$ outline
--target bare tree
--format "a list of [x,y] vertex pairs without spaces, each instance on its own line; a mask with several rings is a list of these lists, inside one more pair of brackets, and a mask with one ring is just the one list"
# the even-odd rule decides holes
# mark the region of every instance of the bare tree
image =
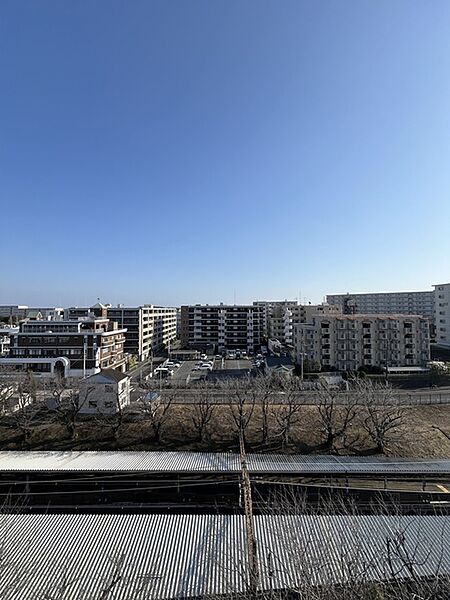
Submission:
[[242,379],[230,379],[221,383],[222,390],[228,397],[228,405],[230,414],[235,427],[235,434],[238,439],[242,438],[245,445],[246,441],[246,432],[253,415],[258,396],[257,391],[250,377]]
[[161,440],[162,434],[164,427],[171,415],[171,411],[172,405],[178,396],[180,391],[177,387],[162,387],[155,382],[150,380],[143,387],[145,393],[140,397],[140,408],[142,413],[149,424],[151,429],[151,439],[158,444]]
[[281,387],[279,395],[279,401],[273,408],[275,420],[278,426],[278,430],[277,435],[281,437],[283,448],[287,447],[291,440],[291,436],[293,428],[300,420],[300,412],[303,405],[301,396],[302,384],[298,378],[294,377],[284,378],[280,383]]
[[[269,590],[262,596],[266,598],[288,598],[295,597],[312,600],[448,600],[450,591],[450,576],[443,560],[447,553],[449,534],[447,517],[441,518],[436,514],[433,518],[434,534],[430,537],[427,525],[422,531],[422,524],[430,518],[402,514],[399,504],[388,509],[383,499],[373,503],[372,510],[374,514],[371,519],[378,526],[367,529],[367,516],[361,516],[357,505],[335,491],[324,502],[311,506],[301,493],[293,493],[291,487],[284,491],[278,491],[273,499],[265,505],[270,518],[266,523],[265,538],[279,540],[266,548],[261,542],[259,547],[260,567],[264,580],[269,582]],[[319,513],[321,526],[317,528],[318,518]]]
[[[95,414],[95,419],[97,424],[102,427],[106,427],[109,431],[112,438],[116,440],[121,436],[119,436],[124,420],[124,411],[121,402],[120,393],[118,388],[114,394],[113,407],[112,405],[110,413],[105,407],[99,408]],[[86,401],[89,397],[90,393],[94,388],[94,386],[87,388],[84,400]]]
[[36,382],[32,373],[28,373],[18,375],[17,391],[15,397],[16,400],[11,412],[11,418],[14,428],[18,430],[21,434],[25,445],[29,446],[30,440],[33,432],[36,426],[42,422],[38,419],[40,410],[37,400],[37,387]]
[[49,382],[53,400],[53,404],[52,408],[58,421],[64,426],[70,439],[74,439],[75,437],[78,416],[81,408],[80,401],[79,388],[74,379],[70,381],[64,378],[58,377]]
[[269,440],[270,432],[269,428],[271,412],[270,410],[272,402],[274,388],[273,381],[269,376],[259,375],[252,380],[251,380],[255,391],[257,407],[259,407],[261,415],[261,443],[266,445]]
[[18,389],[19,379],[16,373],[6,369],[0,369],[0,416],[2,416],[9,413],[13,404],[13,399]]
[[400,427],[404,424],[406,415],[405,408],[398,403],[391,386],[384,384],[376,384],[369,381],[365,382],[361,382],[358,387],[358,392],[364,407],[364,414],[362,424],[363,427],[375,445],[376,451],[380,453],[384,453],[386,449],[386,444],[394,441],[398,439]]
[[214,414],[216,407],[213,400],[212,388],[208,382],[204,382],[196,388],[196,400],[193,406],[192,419],[193,426],[198,440],[202,442],[207,440],[208,427]]
[[348,429],[352,424],[357,414],[359,395],[352,393],[344,393],[323,383],[316,394],[317,402],[317,410],[321,427],[326,437],[325,442],[325,447],[333,451],[337,439],[346,435]]

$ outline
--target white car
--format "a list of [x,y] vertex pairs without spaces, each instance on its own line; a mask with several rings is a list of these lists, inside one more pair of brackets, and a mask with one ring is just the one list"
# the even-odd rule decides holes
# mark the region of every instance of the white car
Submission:
[[199,368],[201,370],[207,370],[212,371],[213,368],[211,364],[207,363],[203,363]]

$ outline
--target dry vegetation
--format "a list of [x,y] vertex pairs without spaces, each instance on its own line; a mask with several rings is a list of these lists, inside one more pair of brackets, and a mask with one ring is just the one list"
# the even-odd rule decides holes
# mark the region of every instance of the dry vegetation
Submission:
[[[414,457],[448,457],[450,453],[450,406],[434,405],[400,407],[394,402],[391,388],[366,382],[356,385],[350,399],[340,392],[324,387],[319,393],[316,405],[305,405],[298,394],[301,388],[299,380],[273,382],[265,378],[225,382],[220,390],[228,395],[228,404],[215,405],[214,389],[206,384],[198,387],[195,404],[178,404],[182,390],[165,390],[165,401],[148,403],[138,402],[114,417],[84,417],[78,414],[77,389],[54,381],[50,394],[54,400],[54,409],[50,411],[37,400],[34,382],[28,379],[19,380],[16,390],[20,403],[20,409],[11,414],[4,414],[0,420],[0,449],[105,449],[148,450],[154,449],[227,451],[238,449],[238,430],[243,429],[249,452],[282,451],[292,453],[383,454]],[[283,391],[283,402],[274,404],[272,394]]]

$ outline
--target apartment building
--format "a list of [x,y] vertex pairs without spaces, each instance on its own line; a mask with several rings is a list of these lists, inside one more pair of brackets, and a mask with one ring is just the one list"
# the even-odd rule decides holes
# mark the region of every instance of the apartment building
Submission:
[[294,327],[298,324],[311,322],[314,315],[332,315],[341,314],[340,307],[326,304],[312,305],[313,304],[303,305],[298,304],[284,307],[278,307],[273,313],[269,320],[269,338],[278,340],[284,344],[289,346],[293,344],[293,335]]
[[293,341],[293,329],[296,324],[310,322],[313,315],[320,314],[340,314],[342,311],[339,306],[335,306],[326,304],[300,304],[296,301],[284,300],[286,301],[260,301],[254,302],[254,305],[263,307],[265,324],[264,331],[266,337],[271,340],[276,340],[285,345],[292,345]]
[[66,309],[65,314],[68,319],[77,318],[91,314],[106,317],[118,323],[120,327],[126,329],[125,352],[135,356],[141,361],[146,360],[153,353],[160,352],[169,347],[171,343],[177,336],[177,309],[170,307],[162,307],[149,304],[135,307],[126,307],[122,305],[115,307],[99,303],[89,308],[83,308],[73,307]]
[[335,369],[342,371],[374,366],[387,367],[425,366],[430,357],[429,320],[425,317],[414,315],[322,315],[313,317],[311,323],[304,323],[294,326],[294,354],[296,362],[300,364],[302,356],[320,363],[322,370]]
[[10,323],[17,323],[21,320],[28,318],[36,318],[36,314],[42,319],[57,319],[63,317],[64,309],[59,307],[29,307],[25,305],[2,305],[0,308],[0,320],[8,321]]
[[29,307],[24,305],[0,305],[0,319],[11,324],[16,323],[20,320],[26,318],[26,313]]
[[450,283],[440,284],[434,286],[435,300],[435,316],[436,338],[436,343],[441,346],[450,347]]
[[0,357],[6,357],[9,353],[10,346],[10,342],[12,335],[19,332],[19,327],[7,326],[3,327],[0,327]]
[[429,318],[430,322],[434,322],[434,291],[417,291],[415,292],[394,292],[378,293],[342,294],[326,295],[326,302],[331,305],[339,306],[344,314],[407,314],[424,316]]
[[183,347],[206,348],[215,348],[218,352],[227,349],[239,349],[253,352],[260,347],[264,337],[264,307],[256,305],[199,305],[181,306],[181,341]]
[[54,321],[46,320],[24,321],[20,323],[19,331],[11,336],[9,355],[0,359],[0,365],[21,370],[31,370],[40,374],[50,376],[58,374],[67,377],[82,377],[94,374],[103,369],[111,368],[125,370],[127,359],[124,349],[126,329],[118,327],[117,323],[113,322],[106,318],[86,317],[78,320],[64,320]]
[[284,310],[290,307],[294,307],[298,305],[298,302],[295,300],[284,300],[280,301],[257,301],[253,302],[254,307],[255,306],[261,307],[263,311],[263,320],[264,324],[263,329],[263,334],[265,338],[270,338],[277,339],[279,338],[273,338],[271,334],[271,327],[270,325],[271,321],[274,317],[278,317]]

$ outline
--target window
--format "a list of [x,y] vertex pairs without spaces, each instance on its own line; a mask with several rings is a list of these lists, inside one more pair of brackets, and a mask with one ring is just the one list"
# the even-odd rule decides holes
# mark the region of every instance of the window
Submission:
[[93,400],[90,400],[88,404],[89,408],[97,408],[97,401]]
[[113,402],[111,401],[106,401],[104,404],[105,408],[113,408]]

